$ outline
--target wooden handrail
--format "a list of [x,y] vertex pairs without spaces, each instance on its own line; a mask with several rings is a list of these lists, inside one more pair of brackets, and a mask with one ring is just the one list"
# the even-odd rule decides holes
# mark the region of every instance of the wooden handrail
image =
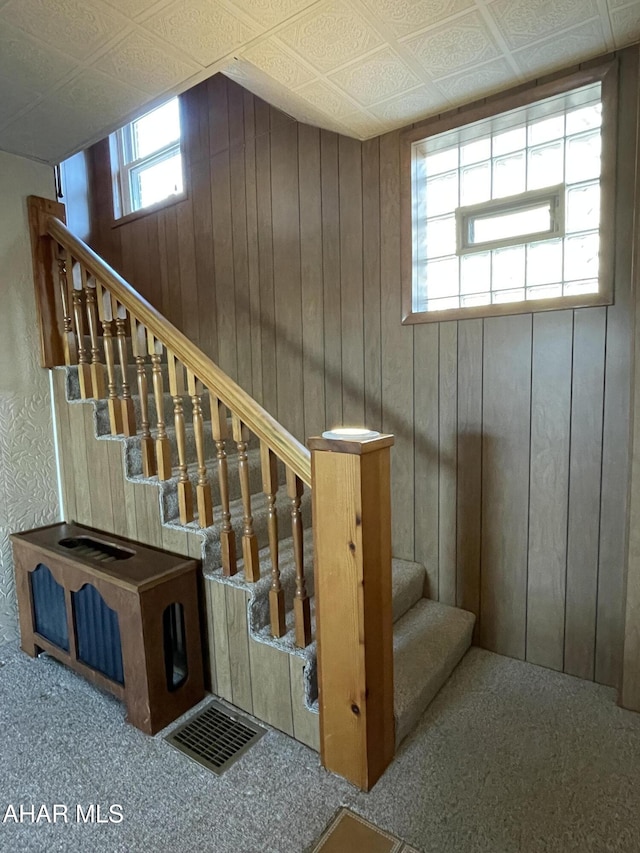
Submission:
[[49,214],[44,224],[47,233],[70,252],[107,290],[169,350],[253,433],[272,450],[277,457],[307,485],[311,487],[311,471],[310,452],[261,406],[146,300],[88,246],[71,232],[61,220]]

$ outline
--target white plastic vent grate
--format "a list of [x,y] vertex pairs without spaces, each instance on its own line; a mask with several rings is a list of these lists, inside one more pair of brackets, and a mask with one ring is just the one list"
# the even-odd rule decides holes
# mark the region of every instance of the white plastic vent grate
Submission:
[[218,702],[213,701],[199,713],[165,737],[169,743],[195,761],[219,775],[223,773],[265,734],[265,730],[243,717],[231,712]]

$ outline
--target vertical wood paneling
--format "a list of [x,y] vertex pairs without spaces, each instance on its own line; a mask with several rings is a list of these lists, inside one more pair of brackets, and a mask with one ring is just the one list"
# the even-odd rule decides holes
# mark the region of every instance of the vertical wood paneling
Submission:
[[380,281],[380,170],[379,139],[373,139],[362,144],[362,182],[363,240],[364,344],[365,425],[371,429],[380,431],[382,427],[381,382],[381,304]]
[[251,331],[247,230],[245,155],[242,147],[230,148],[230,176],[233,261],[235,292],[236,343],[239,384],[250,393],[252,392],[252,351],[253,343]]
[[446,604],[455,605],[457,596],[457,513],[456,509],[457,491],[457,400],[458,378],[458,322],[440,323],[439,390],[439,570],[439,590],[438,599]]
[[278,403],[277,418],[298,437],[303,435],[303,412],[302,347],[300,269],[300,243],[297,150],[297,125],[292,122],[287,122],[271,135],[271,174],[274,284],[277,336],[276,345],[277,397]]
[[392,460],[393,520],[392,524],[393,552],[397,557],[412,559],[414,554],[414,447],[413,424],[413,327],[400,325],[401,309],[399,272],[400,266],[400,215],[399,135],[396,131],[380,138],[381,265],[382,369],[383,431],[395,433],[396,439]]
[[606,316],[606,308],[576,310],[574,319],[570,470],[569,479],[569,494],[564,669],[570,674],[589,679],[594,677],[596,612],[598,571],[600,498],[600,482],[602,459],[602,438]]
[[176,212],[178,243],[179,283],[182,317],[181,329],[190,340],[195,340],[199,338],[200,328],[199,318],[200,314],[196,272],[193,210],[192,201],[177,204]]
[[476,614],[475,640],[479,639],[480,631],[481,525],[482,517],[482,407],[483,321],[479,319],[458,322],[458,424],[457,471],[457,606]]
[[229,150],[225,150],[211,160],[212,234],[215,251],[214,257],[218,337],[218,355],[220,367],[233,378],[237,380],[237,357],[233,247],[231,219],[230,178]]
[[529,522],[527,640],[526,656],[531,662],[559,670],[563,668],[568,505],[573,321],[573,311],[534,314],[533,327]]
[[195,261],[195,270],[199,312],[198,323],[198,340],[203,351],[216,362],[218,358],[218,316],[214,276],[214,253],[212,215],[212,196],[210,162],[208,157],[197,161],[191,168],[192,184],[190,189],[193,214]]
[[517,658],[524,658],[526,630],[528,525],[532,315],[521,315],[507,318],[491,318],[485,320],[483,363],[484,387],[483,412],[483,486],[481,620],[480,640],[483,647]]
[[324,344],[325,356],[324,367],[326,422],[328,428],[343,425],[342,394],[342,337],[338,332],[341,328],[340,255],[339,193],[338,174],[338,137],[332,133],[320,131],[321,152],[322,204],[322,239],[324,294]]
[[362,248],[363,244],[361,144],[355,140],[341,136],[339,140],[340,271],[342,362],[342,399],[343,421],[346,426],[363,426],[365,418],[363,299],[363,265]]
[[601,501],[601,517],[596,638],[596,658],[595,679],[601,683],[617,686],[620,678],[623,648],[623,632],[625,581],[628,527],[628,486],[630,425],[632,307],[631,298],[632,252],[634,237],[634,219],[628,213],[635,208],[634,183],[630,178],[631,172],[627,164],[635,163],[638,116],[638,51],[623,52],[621,59],[621,82],[619,94],[616,206],[615,285],[615,304],[607,309],[606,353]]
[[244,149],[245,165],[245,182],[248,274],[250,336],[251,348],[251,374],[252,394],[259,403],[263,403],[262,338],[262,330],[260,312],[260,273],[258,239],[257,188],[255,138],[255,121],[254,96],[245,91],[244,98],[245,145]]
[[425,566],[427,576],[426,595],[437,600],[439,584],[439,326],[434,323],[415,327],[413,362],[419,378],[414,384],[414,491],[415,559]]
[[320,153],[320,131],[307,125],[298,125],[299,163],[300,233],[303,355],[304,417],[304,438],[322,433],[325,426],[324,343],[324,299],[322,253],[322,219]]
[[249,712],[253,712],[251,677],[249,661],[249,644],[247,620],[247,609],[246,594],[244,590],[225,585],[227,626],[227,630],[230,672],[232,688],[232,700],[235,705]]

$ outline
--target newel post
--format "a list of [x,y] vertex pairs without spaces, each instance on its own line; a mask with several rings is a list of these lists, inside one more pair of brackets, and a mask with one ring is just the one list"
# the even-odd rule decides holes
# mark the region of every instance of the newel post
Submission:
[[321,761],[326,768],[341,775],[362,789],[370,790],[392,760],[395,747],[393,688],[393,641],[391,555],[390,451],[394,436],[355,430],[336,430],[308,441],[312,454],[312,485],[316,614],[318,661]]
[[46,228],[46,219],[52,215],[65,222],[65,207],[62,203],[30,195],[27,202],[33,266],[35,299],[40,341],[40,365],[46,368],[65,364],[65,359],[62,332],[62,309],[54,242],[48,234]]

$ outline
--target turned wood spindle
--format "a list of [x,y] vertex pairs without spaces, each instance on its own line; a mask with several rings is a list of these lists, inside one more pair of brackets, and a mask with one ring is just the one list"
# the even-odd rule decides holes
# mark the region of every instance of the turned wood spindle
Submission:
[[145,360],[146,348],[145,350],[146,332],[145,327],[130,314],[132,350],[136,365],[138,394],[140,399],[141,425],[141,447],[143,476],[148,477],[154,476],[157,471],[154,443],[150,428],[148,398],[148,387]]
[[152,333],[148,330],[148,350],[152,364],[152,382],[153,386],[157,425],[156,444],[157,473],[160,480],[167,480],[172,476],[171,450],[164,419],[164,390],[161,361],[162,344],[156,340]]
[[269,593],[269,601],[271,632],[274,637],[282,637],[286,632],[284,591],[281,584],[279,562],[278,517],[277,519],[276,496],[278,488],[277,458],[266,444],[261,443],[261,465],[263,490],[268,500],[268,532],[271,566],[271,585]]
[[236,415],[232,413],[232,422],[233,438],[237,445],[239,474],[243,509],[243,530],[242,545],[245,579],[250,582],[256,582],[260,577],[260,572],[257,539],[253,529],[253,520],[251,506],[251,492],[247,448],[249,437],[249,432]]
[[304,572],[302,517],[300,507],[305,483],[287,467],[286,475],[287,493],[291,501],[291,517],[294,557],[296,570],[296,590],[294,598],[295,633],[297,646],[305,648],[311,641],[311,625],[310,602],[306,588]]
[[104,369],[100,359],[99,338],[96,299],[96,286],[95,279],[87,275],[83,267],[83,282],[91,348],[91,362],[90,367],[92,394],[94,398],[101,399],[105,397]]
[[192,416],[198,466],[198,480],[196,488],[196,500],[199,526],[203,528],[213,525],[213,506],[211,488],[207,475],[207,471],[205,463],[204,429],[202,410],[202,385],[191,371],[187,370],[187,384],[192,403]]
[[224,576],[234,576],[237,572],[236,543],[235,532],[231,524],[228,478],[228,468],[225,441],[227,437],[227,418],[226,409],[216,397],[210,396],[212,428],[213,437],[216,445],[216,453],[218,480],[222,513],[222,528],[220,534],[222,568]]
[[83,297],[84,271],[79,263],[68,256],[68,261],[71,265],[72,292],[73,312],[76,330],[78,363],[77,367],[80,395],[83,400],[92,397],[92,392],[90,368],[88,356],[85,346],[85,330]]
[[183,402],[183,396],[185,392],[184,381],[184,367],[172,353],[168,351],[169,386],[174,406],[174,419],[178,458],[178,499],[180,520],[182,524],[187,524],[194,520],[193,495],[193,489],[188,474],[186,458],[186,435]]
[[69,302],[69,290],[68,271],[66,253],[64,249],[60,247],[57,260],[58,268],[58,282],[62,307],[63,321],[63,347],[65,362],[68,365],[75,364],[77,360],[76,344],[74,334]]
[[107,374],[108,402],[108,408],[111,432],[114,436],[123,433],[122,414],[122,407],[117,393],[112,326],[113,321],[112,312],[112,305],[110,295],[97,280],[96,289],[99,315],[103,331],[103,342]]
[[126,436],[133,436],[137,434],[134,404],[131,395],[128,377],[128,356],[126,336],[127,316],[127,309],[113,298],[112,312],[115,317],[117,344],[121,376],[121,385],[122,393],[121,400],[123,431]]

